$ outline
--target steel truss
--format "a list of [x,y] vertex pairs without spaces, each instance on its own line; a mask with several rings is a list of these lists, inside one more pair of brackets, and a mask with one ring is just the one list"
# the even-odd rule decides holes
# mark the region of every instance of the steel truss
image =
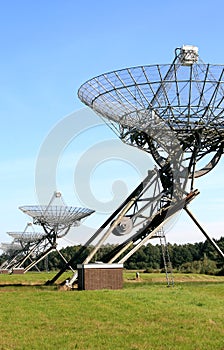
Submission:
[[[87,246],[98,240],[87,258],[83,259],[84,264],[89,263],[110,235],[114,234],[125,239],[107,256],[103,257],[103,262],[116,262],[123,263],[162,228],[164,224],[183,208],[212,244],[220,256],[224,257],[223,252],[202,228],[188,208],[189,203],[198,195],[199,191],[194,189],[194,179],[207,173],[216,166],[223,153],[224,141],[224,65],[217,65],[205,64],[198,55],[198,49],[194,46],[187,45],[175,50],[175,57],[172,64],[143,66],[133,67],[107,73],[89,80],[80,87],[78,95],[82,102],[94,110],[117,135],[124,143],[138,148],[148,153],[152,156],[158,167],[156,171],[150,171],[146,178],[105,222],[70,261],[71,264],[78,258],[82,258]],[[52,280],[52,284],[66,270],[68,263]],[[69,282],[73,283],[75,279],[75,274]],[[151,189],[151,195],[147,196],[148,189]]]
[[[83,260],[83,264],[89,263],[94,257],[99,249],[107,240],[112,235],[122,238],[122,242],[108,255],[103,257],[102,261],[105,263],[115,263],[113,262],[123,263],[143,245],[148,243],[149,239],[153,238],[171,218],[192,201],[199,193],[197,190],[187,193],[183,193],[183,198],[180,200],[174,197],[167,196],[167,191],[162,187],[162,183],[159,176],[160,172],[157,170],[149,171],[147,176],[117,209],[100,227],[94,234],[80,249],[48,283],[53,283],[78,259]],[[84,257],[88,248],[94,243],[94,247],[86,258]],[[76,279],[76,272],[71,279],[70,284],[72,285]],[[149,196],[149,191],[151,195]]]

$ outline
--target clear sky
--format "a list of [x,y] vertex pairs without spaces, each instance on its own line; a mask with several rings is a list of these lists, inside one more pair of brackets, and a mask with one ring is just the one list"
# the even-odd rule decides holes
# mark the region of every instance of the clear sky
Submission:
[[[42,146],[51,132],[56,130],[58,123],[63,123],[70,114],[74,113],[76,120],[73,131],[75,140],[70,137],[69,142],[60,158],[57,170],[57,185],[68,205],[82,206],[86,201],[77,197],[74,188],[74,169],[78,160],[89,148],[104,145],[114,145],[114,153],[110,155],[112,159],[108,168],[104,168],[105,159],[100,159],[102,167],[92,168],[90,189],[100,202],[110,200],[110,192],[114,179],[124,181],[129,191],[141,180],[142,164],[138,163],[139,154],[127,151],[131,159],[129,165],[124,154],[125,150],[119,151],[118,141],[108,128],[102,125],[90,128],[77,137],[84,111],[78,112],[84,107],[77,95],[77,89],[88,79],[105,72],[131,66],[160,63],[171,63],[174,57],[174,49],[185,44],[191,44],[199,47],[199,54],[205,63],[224,64],[223,27],[224,4],[222,0],[206,1],[201,0],[173,1],[128,0],[100,1],[51,0],[45,1],[14,0],[6,1],[0,0],[0,42],[1,52],[0,61],[1,67],[0,90],[1,142],[0,153],[1,173],[1,225],[0,242],[11,241],[6,231],[22,231],[30,219],[17,209],[21,205],[38,204],[38,197],[35,184],[38,157]],[[223,160],[210,174],[195,183],[201,194],[190,207],[201,223],[214,239],[223,236],[224,221],[223,216]],[[202,241],[204,237],[184,213],[177,217],[176,224],[169,228],[167,235],[167,241],[179,243]],[[84,221],[87,226],[98,225],[96,215],[92,222]],[[61,137],[60,133],[55,136],[55,145],[60,144]],[[75,243],[76,239],[73,234],[70,240]],[[102,209],[98,203],[95,209]],[[137,170],[133,170],[133,163]],[[123,169],[120,173],[116,169]]]

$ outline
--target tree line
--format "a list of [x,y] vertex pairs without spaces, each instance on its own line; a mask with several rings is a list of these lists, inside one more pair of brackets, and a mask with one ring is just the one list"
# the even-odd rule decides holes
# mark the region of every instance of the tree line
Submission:
[[[195,273],[218,274],[224,274],[224,262],[211,243],[207,239],[206,241],[192,244],[167,244],[167,248],[173,270],[185,273]],[[164,270],[164,263],[161,244],[154,245],[149,242],[147,245],[143,246],[124,263],[124,268],[134,270],[159,271]],[[59,254],[55,251],[49,255],[47,263],[49,270],[58,269],[62,268],[64,263]],[[112,244],[108,244],[101,247],[100,249],[94,257],[94,261],[104,261],[104,257],[109,255],[109,253],[117,246]],[[81,246],[69,246],[60,250],[60,251],[67,261],[77,254]],[[74,269],[78,263],[82,263],[91,250],[92,246],[86,248],[84,255],[80,258],[75,259],[73,265]],[[215,241],[223,252],[224,250],[224,237],[219,238],[221,239]],[[44,267],[44,262],[42,262],[42,270]]]
[[[216,251],[211,243],[207,239],[206,241],[192,244],[191,243],[183,244],[167,244],[167,249],[173,270],[177,272],[190,273],[194,273],[217,274],[224,275],[224,261]],[[160,243],[155,245],[148,243],[147,245],[143,246],[124,263],[124,268],[134,270],[144,270],[148,272],[155,271],[164,271],[164,261]],[[78,253],[82,246],[80,245],[75,245],[60,249],[60,252],[68,262],[72,257],[77,256],[77,260],[75,258],[71,266],[75,269],[78,263],[82,263],[93,247],[90,246],[86,248],[80,257]],[[37,265],[40,270],[59,270],[65,265],[64,261],[58,253],[57,251],[53,251]],[[113,244],[107,244],[102,246],[94,257],[94,261],[101,261],[106,262],[105,257],[117,246]],[[223,252],[224,250],[224,237],[219,238],[221,239],[215,241]],[[7,257],[4,253],[0,257],[0,263],[4,261]]]

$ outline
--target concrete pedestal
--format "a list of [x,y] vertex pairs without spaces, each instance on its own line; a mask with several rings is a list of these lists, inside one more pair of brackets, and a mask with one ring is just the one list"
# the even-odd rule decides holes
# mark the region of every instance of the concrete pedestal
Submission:
[[123,285],[123,264],[107,264],[101,263],[100,264],[94,263],[96,264],[81,264],[77,265],[78,273],[78,290],[89,290],[110,289],[122,289]]
[[24,272],[24,268],[14,268],[12,271],[13,274],[23,274]]

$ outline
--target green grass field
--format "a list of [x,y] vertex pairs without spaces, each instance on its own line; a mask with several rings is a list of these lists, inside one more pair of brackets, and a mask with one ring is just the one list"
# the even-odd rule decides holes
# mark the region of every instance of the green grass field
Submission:
[[95,350],[132,350],[136,349],[145,350],[183,349],[196,350],[224,350],[224,321],[223,317],[224,305],[224,277],[197,275],[174,275],[175,283],[174,287],[167,288],[165,276],[161,274],[140,274],[140,281],[135,281],[135,272],[124,272],[124,288],[120,290],[78,291],[65,291],[59,286],[44,286],[44,282],[55,274],[37,273],[28,273],[24,275],[0,275],[0,300],[1,304],[0,321],[0,350],[41,349],[68,350],[66,349]]

